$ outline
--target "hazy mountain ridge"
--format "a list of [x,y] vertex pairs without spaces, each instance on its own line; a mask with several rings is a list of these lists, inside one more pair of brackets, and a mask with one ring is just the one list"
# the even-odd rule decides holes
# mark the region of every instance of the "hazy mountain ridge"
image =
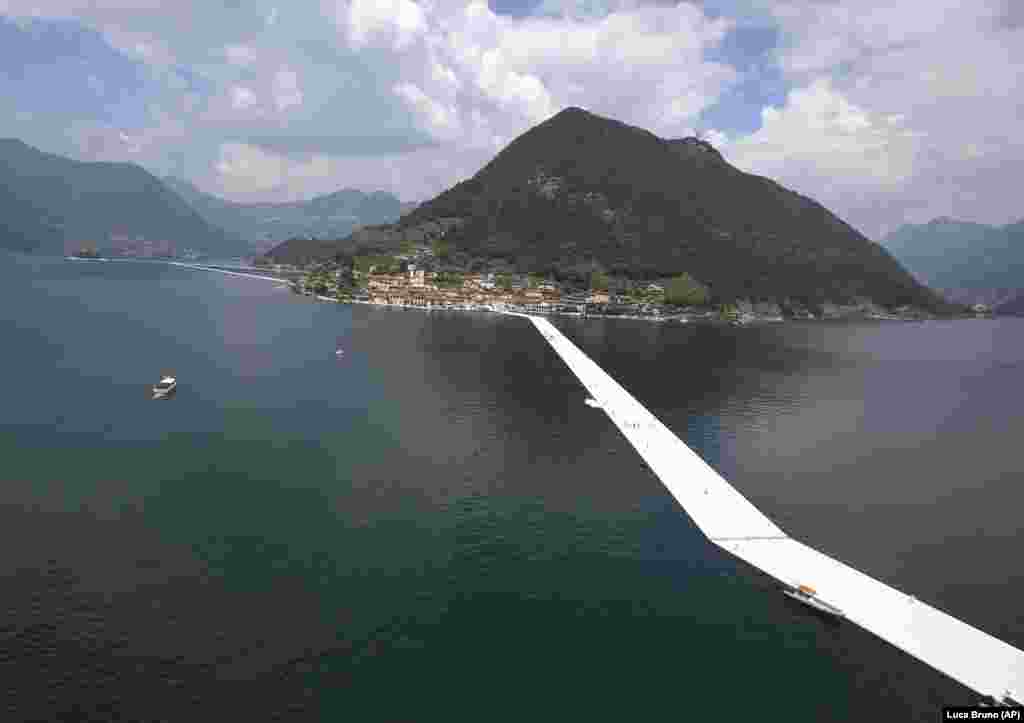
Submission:
[[403,205],[395,195],[381,191],[367,193],[353,189],[346,189],[312,198],[306,201],[271,203],[237,203],[203,192],[187,181],[168,176],[164,182],[185,199],[193,209],[208,222],[246,241],[257,250],[265,250],[289,238],[339,239],[349,235],[359,226],[392,222],[401,216]]
[[[457,251],[469,257],[503,257],[524,270],[547,272],[560,277],[585,274],[591,267],[638,277],[666,276],[685,271],[711,286],[717,298],[751,297],[843,301],[866,297],[885,305],[909,304],[929,308],[943,307],[944,302],[909,275],[892,256],[813,200],[786,189],[770,179],[749,175],[733,167],[710,144],[695,138],[665,140],[645,130],[571,107],[517,137],[475,175],[419,206],[394,225],[364,230],[319,253],[349,252],[362,247],[395,247],[404,239],[443,235]],[[293,244],[288,252],[299,257],[306,251]]]
[[245,251],[245,245],[203,219],[178,195],[142,167],[131,163],[84,162],[41,151],[15,139],[0,139],[0,246],[18,250],[61,254],[90,244],[103,251],[148,244],[166,248],[188,248],[219,255],[234,255]]
[[934,288],[941,291],[949,298],[960,303],[983,303],[996,306],[1020,294],[1024,288],[1024,221],[1000,227],[941,217],[924,224],[910,224],[902,226],[886,236],[882,242],[899,261]]

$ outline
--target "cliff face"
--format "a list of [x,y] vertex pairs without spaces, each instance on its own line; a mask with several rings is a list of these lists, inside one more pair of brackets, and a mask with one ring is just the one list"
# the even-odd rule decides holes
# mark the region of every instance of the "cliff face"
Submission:
[[[445,238],[456,250],[471,257],[503,257],[522,269],[568,275],[593,267],[637,277],[664,276],[685,271],[707,284],[717,299],[764,297],[843,302],[859,297],[892,307],[907,304],[934,309],[944,306],[940,298],[911,277],[890,254],[818,204],[769,180],[734,169],[709,143],[693,138],[665,140],[647,131],[570,107],[515,139],[471,179],[462,182],[412,211],[391,227],[375,231],[377,247],[411,235],[431,237],[425,229],[446,224]],[[364,242],[354,236],[338,246],[350,249]]]
[[0,246],[20,250],[59,254],[87,243],[101,250],[131,240],[141,239],[200,250],[211,254],[234,255],[245,251],[244,244],[223,231],[207,223],[175,193],[154,176],[137,165],[125,163],[86,163],[42,152],[14,139],[0,139]]

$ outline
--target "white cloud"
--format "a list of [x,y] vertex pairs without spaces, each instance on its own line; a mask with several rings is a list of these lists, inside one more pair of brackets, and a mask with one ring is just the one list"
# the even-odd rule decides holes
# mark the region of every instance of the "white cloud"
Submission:
[[354,47],[363,47],[372,43],[381,43],[392,46],[396,50],[401,50],[407,47],[415,38],[426,30],[426,17],[423,9],[414,0],[351,0],[347,2],[339,2],[335,17],[348,33],[349,40]]
[[136,153],[141,150],[141,146],[136,143],[125,133],[122,132],[118,134],[118,139],[124,144],[127,151],[131,153]]
[[[348,174],[349,161],[331,166],[334,182],[363,185],[361,178],[389,178],[401,195],[428,196],[474,172],[508,141],[567,105],[577,105],[670,135],[689,133],[699,112],[715,101],[736,75],[730,67],[707,60],[705,53],[721,41],[729,22],[710,20],[691,4],[655,8],[628,1],[565,16],[517,18],[496,15],[483,0],[314,0],[322,16],[299,4],[290,10],[286,25],[272,2],[233,7],[177,0],[7,0],[26,8],[39,6],[52,15],[66,14],[101,30],[114,46],[144,61],[162,85],[161,106],[188,126],[189,148],[177,149],[193,157],[205,152],[208,167],[235,168],[246,157],[263,171],[284,163],[290,179],[304,177],[291,160],[273,159],[228,144],[247,138],[301,136],[413,134],[413,127],[437,141],[438,147],[413,154],[419,166],[407,166],[390,156],[379,161],[404,173],[374,173],[369,160],[359,159],[360,175]],[[295,189],[295,181],[282,181],[272,187]],[[233,172],[231,188],[244,188]]]
[[241,110],[248,110],[257,104],[257,99],[255,93],[250,89],[243,86],[233,86],[230,90],[231,105],[234,109]]
[[961,0],[933,0],[928,3],[896,3],[880,0],[859,0],[855,3],[824,3],[782,2],[774,6],[773,12],[793,41],[778,54],[784,67],[791,72],[812,72],[829,71],[842,63],[855,62],[876,54],[930,46],[937,47],[937,37],[966,34],[981,29],[990,29],[1000,10],[1000,3],[983,0],[966,3]]
[[158,34],[149,31],[132,29],[115,22],[110,22],[97,25],[110,45],[129,56],[140,60],[152,66],[171,67],[177,62],[177,57],[170,43],[164,41]]
[[450,141],[458,138],[462,130],[457,111],[454,107],[445,105],[427,96],[419,87],[411,83],[400,83],[394,88],[394,92],[405,100],[408,104],[422,119],[433,137]]
[[80,157],[90,160],[107,161],[126,161],[148,164],[158,168],[163,161],[167,147],[184,140],[188,137],[187,125],[173,115],[160,108],[153,108],[153,125],[139,129],[126,129],[108,124],[86,123],[73,123],[65,129],[68,137],[76,148]]
[[892,117],[879,116],[855,105],[834,88],[828,79],[820,78],[807,87],[792,90],[783,108],[765,108],[762,112],[762,127],[757,131],[728,145],[728,154],[731,161],[745,170],[785,179],[806,194],[821,196],[821,179],[842,178],[844,185],[875,188],[902,184],[913,173],[916,149],[922,139]]
[[1001,0],[939,0],[924,4],[862,0],[856,3],[779,3],[772,9],[788,40],[778,54],[780,65],[797,88],[779,111],[765,110],[762,129],[728,148],[732,158],[758,172],[772,175],[821,201],[870,235],[877,237],[903,222],[923,222],[935,216],[949,215],[990,223],[1007,223],[1022,215],[1011,190],[1024,162],[1024,146],[1019,141],[1019,118],[1024,117],[1024,90],[1019,69],[1024,65],[1024,29],[999,22],[1005,8]]
[[279,112],[284,112],[291,108],[299,106],[303,103],[303,94],[299,86],[298,76],[296,72],[286,67],[277,71],[274,76],[273,89],[274,104]]
[[249,66],[256,62],[257,58],[257,53],[252,47],[242,44],[232,44],[225,47],[223,52],[229,63],[239,66]]
[[256,147],[240,143],[225,143],[220,146],[220,156],[215,166],[221,188],[230,194],[264,191],[278,188],[283,182],[287,165],[286,160],[281,157],[263,151]]
[[347,159],[343,162],[323,154],[311,154],[302,159],[292,159],[249,144],[232,142],[221,144],[210,191],[245,201],[295,200],[334,191],[342,187],[355,187],[367,190],[395,188],[403,174],[429,176],[431,164],[437,159],[430,157],[436,150],[383,158],[359,158]]
[[577,105],[673,136],[689,130],[698,114],[714,102],[736,76],[730,67],[706,60],[706,52],[720,42],[730,23],[709,20],[694,6],[683,3],[673,7],[655,7],[625,4],[609,15],[565,18],[537,17],[514,19],[497,15],[481,0],[413,4],[406,0],[380,4],[355,0],[335,7],[335,18],[350,48],[373,48],[390,54],[400,79],[392,88],[414,114],[423,130],[455,149],[494,149],[495,139],[510,139],[568,105]]

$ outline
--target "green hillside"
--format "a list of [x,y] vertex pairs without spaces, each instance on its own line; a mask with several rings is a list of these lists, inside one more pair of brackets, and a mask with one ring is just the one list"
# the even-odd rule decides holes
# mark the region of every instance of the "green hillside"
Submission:
[[0,139],[0,246],[11,249],[59,254],[83,245],[91,245],[101,250],[113,248],[119,244],[143,240],[172,243],[181,248],[192,248],[212,255],[229,256],[243,253],[248,249],[243,243],[205,221],[178,195],[141,167],[126,163],[82,162],[39,151],[16,139]]

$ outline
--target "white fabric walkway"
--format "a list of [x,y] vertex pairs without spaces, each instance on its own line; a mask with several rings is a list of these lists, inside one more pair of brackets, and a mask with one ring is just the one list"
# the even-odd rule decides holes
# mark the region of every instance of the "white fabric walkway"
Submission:
[[791,588],[806,585],[816,590],[816,598],[840,610],[846,618],[979,693],[1002,701],[1006,695],[1019,702],[1024,691],[1024,652],[945,613],[872,578],[789,537],[736,490],[631,395],[543,317],[515,314],[529,319],[560,356],[707,537],[716,544]]
[[235,271],[231,271],[220,268],[213,267],[174,261],[168,261],[167,264],[186,268],[214,272],[234,276],[272,281],[276,283],[288,284],[291,280],[275,277],[256,274],[243,273]]

